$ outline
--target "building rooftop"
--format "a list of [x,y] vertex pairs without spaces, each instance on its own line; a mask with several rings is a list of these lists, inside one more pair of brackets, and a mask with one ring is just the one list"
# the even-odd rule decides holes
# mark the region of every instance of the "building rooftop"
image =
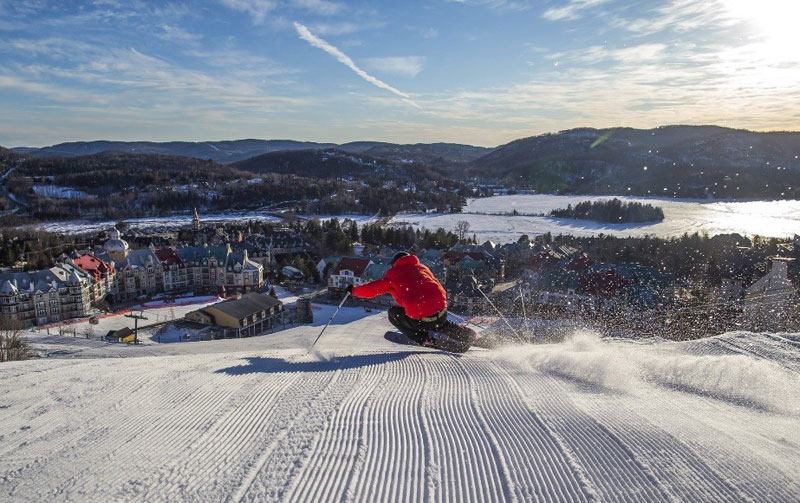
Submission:
[[238,299],[227,300],[202,309],[204,311],[210,308],[216,309],[237,319],[241,320],[259,312],[263,311],[282,304],[281,301],[265,293],[256,293],[252,292],[244,295]]

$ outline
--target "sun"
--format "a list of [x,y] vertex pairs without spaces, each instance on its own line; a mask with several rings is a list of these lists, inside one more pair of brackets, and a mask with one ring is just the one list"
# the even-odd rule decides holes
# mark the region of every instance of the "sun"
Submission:
[[800,1],[796,0],[722,0],[722,4],[732,18],[745,22],[752,28],[753,34],[763,45],[763,56],[768,59],[796,60],[800,57],[798,49],[800,45]]

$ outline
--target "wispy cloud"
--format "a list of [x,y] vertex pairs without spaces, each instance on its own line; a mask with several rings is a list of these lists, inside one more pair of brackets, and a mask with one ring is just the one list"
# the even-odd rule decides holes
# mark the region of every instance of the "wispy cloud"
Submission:
[[354,63],[352,59],[337,48],[324,40],[316,36],[305,26],[295,21],[294,26],[300,38],[306,41],[313,46],[319,48],[332,56],[349,68],[360,77],[366,81],[380,88],[388,91],[400,97],[406,102],[415,107],[421,108],[418,104],[411,100],[410,95],[384,82],[369,74]]
[[271,0],[219,0],[220,3],[232,9],[250,14],[254,23],[259,24],[263,22],[266,18],[267,14],[277,7],[276,2]]
[[360,25],[353,22],[345,21],[343,22],[333,23],[323,22],[314,24],[313,27],[314,31],[319,34],[325,36],[329,35],[334,36],[351,34],[363,29],[363,25]]
[[416,77],[421,71],[424,64],[425,58],[420,56],[403,56],[401,57],[368,58],[364,60],[366,65],[376,71],[410,78]]
[[178,26],[166,24],[160,26],[162,33],[158,35],[161,39],[193,43],[198,41],[203,38],[201,35],[190,32]]
[[533,8],[536,2],[531,0],[444,0],[449,3],[456,3],[468,5],[479,5],[498,10],[509,10],[520,11],[529,10]]
[[343,4],[326,0],[292,0],[292,6],[306,10],[318,15],[333,15],[345,9]]
[[563,6],[547,8],[542,15],[543,18],[553,21],[566,20],[573,20],[579,18],[582,11],[608,2],[610,0],[570,0]]

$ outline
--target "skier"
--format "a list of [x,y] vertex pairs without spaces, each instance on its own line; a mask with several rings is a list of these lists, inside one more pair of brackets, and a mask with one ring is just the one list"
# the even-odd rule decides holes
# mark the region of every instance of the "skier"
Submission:
[[[469,328],[460,326],[447,319],[447,308],[446,291],[427,267],[419,262],[418,258],[405,252],[399,252],[392,258],[391,267],[382,278],[356,287],[349,285],[347,289],[354,297],[369,299],[387,293],[391,294],[398,305],[391,307],[388,311],[389,321],[404,334],[419,345],[438,348],[455,352],[465,352],[475,340],[476,334]],[[442,335],[436,338],[432,333]]]

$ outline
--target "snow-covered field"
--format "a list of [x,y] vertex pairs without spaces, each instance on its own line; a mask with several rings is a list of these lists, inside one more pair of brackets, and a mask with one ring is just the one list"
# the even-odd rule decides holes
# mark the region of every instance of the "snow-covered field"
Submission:
[[45,197],[67,199],[81,199],[96,198],[97,196],[89,194],[83,191],[69,187],[56,186],[52,185],[33,185],[32,189],[35,194]]
[[317,344],[327,358],[308,355],[306,348],[335,307],[317,306],[315,327],[299,327],[271,335],[238,340],[139,346],[111,345],[88,341],[63,341],[84,346],[57,358],[0,364],[0,494],[9,501],[455,501],[798,501],[800,485],[800,336],[734,333],[691,343],[608,341],[580,331],[565,343],[472,351],[460,356],[386,342],[382,336],[389,327],[385,314],[346,307]]
[[[72,220],[68,221],[58,221],[32,225],[36,229],[47,232],[71,234],[96,233],[107,230],[114,227],[118,220]],[[156,217],[125,219],[130,229],[143,230],[158,228],[176,229],[182,227],[190,226],[194,217],[190,214],[174,215],[167,217]],[[280,218],[261,212],[230,212],[205,215],[200,216],[201,221],[206,224],[240,222],[240,221],[255,220],[269,222],[281,222]]]
[[511,214],[515,209],[522,214],[547,214],[553,209],[588,200],[605,200],[613,197],[605,196],[512,195],[468,200],[464,213],[444,214],[404,214],[394,217],[393,223],[405,222],[419,228],[454,230],[458,221],[465,220],[470,223],[470,234],[475,233],[480,241],[490,239],[499,243],[515,242],[523,233],[531,237],[547,232],[583,236],[596,235],[600,233],[624,237],[648,235],[662,237],[680,236],[684,233],[705,232],[711,235],[726,233],[737,233],[770,237],[789,237],[800,233],[800,200],[734,202],[707,202],[691,200],[621,197],[626,201],[637,201],[661,207],[665,215],[664,221],[652,224],[608,224],[582,220],[529,216],[506,216],[497,214]]
[[[76,234],[95,233],[107,230],[115,226],[118,221],[106,220],[71,220],[34,224],[30,226],[38,230],[55,233]],[[125,219],[129,229],[143,231],[160,228],[170,230],[174,230],[192,225],[193,215],[188,214],[184,215],[174,215],[167,217],[157,217]],[[282,223],[284,219],[272,213],[257,211],[249,211],[245,212],[230,212],[199,215],[202,224],[218,224],[244,222],[251,220],[275,223]],[[298,218],[309,219],[317,218],[324,221],[333,218],[356,220],[360,225],[377,221],[378,216],[358,215],[341,215],[337,216],[323,215],[302,215]]]

